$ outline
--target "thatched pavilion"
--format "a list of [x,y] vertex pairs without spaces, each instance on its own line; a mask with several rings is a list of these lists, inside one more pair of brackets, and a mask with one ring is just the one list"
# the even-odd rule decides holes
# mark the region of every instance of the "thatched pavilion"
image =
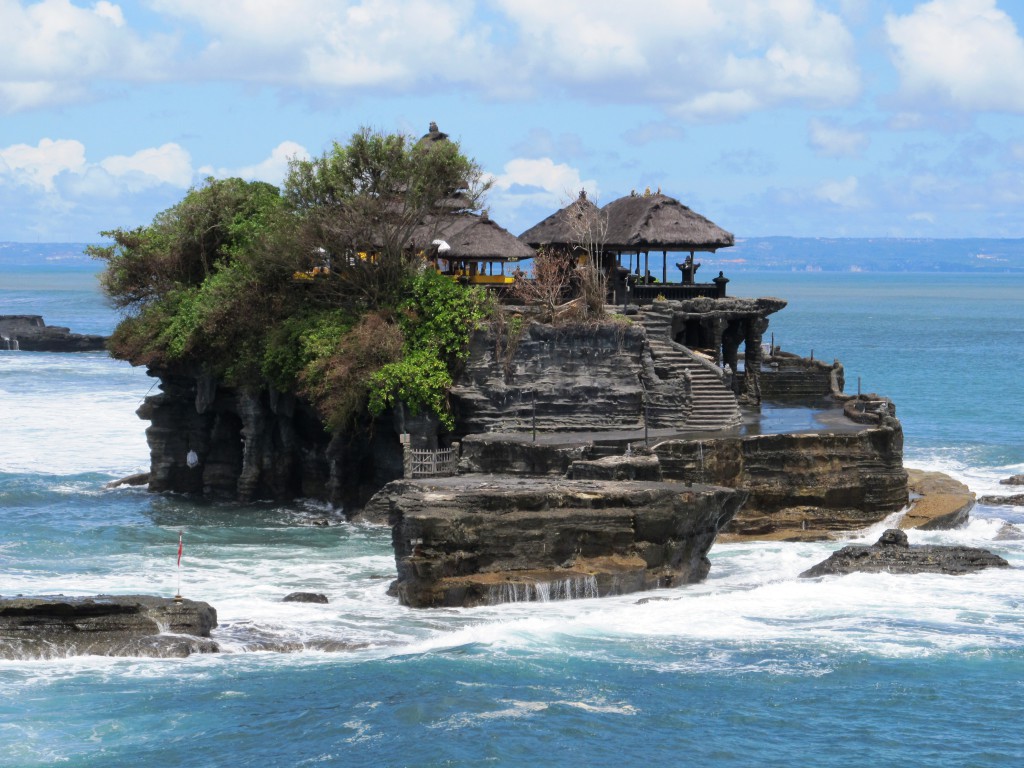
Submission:
[[[661,288],[656,291],[668,297],[668,253],[688,252],[685,262],[678,265],[683,274],[683,285],[694,287],[680,291],[673,291],[682,295],[668,298],[681,298],[705,294],[696,288],[695,274],[700,265],[693,260],[696,251],[711,252],[734,245],[734,236],[673,198],[658,192],[653,194],[648,191],[643,194],[632,194],[613,201],[601,209],[608,222],[605,249],[615,253],[620,267],[623,254],[636,254],[635,273],[637,277],[636,298],[647,292],[643,289],[654,281],[649,269],[649,252],[662,251]],[[706,283],[707,295],[717,295],[714,284]],[[724,282],[717,286],[724,291]],[[644,259],[641,273],[641,255]]]
[[521,234],[518,238],[532,248],[549,247],[567,251],[582,249],[589,251],[594,248],[603,248],[607,219],[596,205],[588,199],[585,190],[581,190],[578,198]]
[[535,254],[532,249],[484,214],[462,213],[445,215],[423,225],[414,238],[416,249],[422,251],[441,273],[456,278],[465,278],[467,283],[496,287],[511,285],[513,278],[505,274],[505,264],[532,258]]

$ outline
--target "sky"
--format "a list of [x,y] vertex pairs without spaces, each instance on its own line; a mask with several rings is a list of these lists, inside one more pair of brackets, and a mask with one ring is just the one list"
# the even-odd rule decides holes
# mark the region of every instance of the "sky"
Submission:
[[492,218],[517,235],[574,198],[582,187],[600,204],[647,187],[673,196],[739,237],[784,235],[811,237],[1024,237],[1024,2],[1009,0],[263,0],[0,1],[0,242],[97,242],[101,230],[144,225],[208,176],[283,182],[289,158],[320,155],[364,126],[419,137],[434,120],[494,181],[487,204]]

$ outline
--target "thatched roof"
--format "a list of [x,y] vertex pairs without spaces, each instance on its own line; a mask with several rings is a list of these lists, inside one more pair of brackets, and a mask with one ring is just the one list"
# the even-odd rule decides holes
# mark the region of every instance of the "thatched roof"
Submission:
[[448,134],[440,131],[436,122],[432,121],[429,126],[428,132],[418,140],[415,146],[417,148],[428,148],[432,146],[437,142],[448,141]]
[[484,214],[461,213],[442,217],[422,225],[414,237],[416,248],[429,251],[434,240],[444,241],[449,248],[438,254],[444,258],[455,260],[464,259],[469,260],[516,261],[533,258],[536,254],[533,250]]
[[587,198],[585,190],[581,190],[579,197],[566,206],[524,232],[519,236],[520,240],[534,248],[544,245],[561,246],[570,246],[587,243],[588,238],[586,234],[588,226],[602,216],[599,208]]
[[602,210],[608,217],[608,229],[605,246],[610,250],[635,251],[659,250],[664,251],[710,251],[734,245],[734,236],[673,198],[659,192],[655,194],[633,195],[620,198],[606,205]]

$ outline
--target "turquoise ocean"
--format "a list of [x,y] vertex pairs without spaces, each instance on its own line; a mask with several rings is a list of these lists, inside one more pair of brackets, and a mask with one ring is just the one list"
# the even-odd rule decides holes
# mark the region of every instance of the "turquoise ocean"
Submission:
[[[104,491],[105,482],[148,467],[144,423],[133,414],[155,380],[101,353],[63,354],[0,352],[0,594],[175,593],[178,531],[185,531],[181,592],[218,608],[222,654],[165,660],[86,657],[0,662],[0,766],[571,766],[681,765],[702,766],[1021,766],[1024,757],[1024,542],[993,540],[1004,521],[1024,524],[1024,507],[977,507],[966,527],[946,532],[910,532],[912,543],[955,543],[989,547],[1015,567],[963,577],[864,575],[805,582],[796,575],[847,542],[875,540],[884,523],[834,542],[717,544],[705,583],[666,591],[641,605],[640,596],[426,611],[403,608],[385,594],[394,569],[388,529],[341,521],[322,529],[313,520],[336,512],[316,504],[210,504],[128,488]],[[1024,470],[1024,275],[747,273],[733,277],[731,295],[788,298],[769,331],[785,350],[846,364],[847,387],[891,396],[905,427],[907,465],[949,472],[980,494],[1011,492],[997,480]],[[80,332],[110,332],[118,319],[96,290],[91,268],[0,269],[0,314],[32,313]],[[296,590],[324,592],[328,605],[281,603],[281,597]]]

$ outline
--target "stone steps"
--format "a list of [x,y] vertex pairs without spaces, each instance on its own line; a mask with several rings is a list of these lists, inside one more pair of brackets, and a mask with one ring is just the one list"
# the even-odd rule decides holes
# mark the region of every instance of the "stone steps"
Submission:
[[[689,350],[671,339],[672,306],[660,307],[656,304],[638,313],[638,318],[647,330],[653,370],[647,375],[648,417],[649,423],[658,424],[683,417],[683,429],[714,430],[728,428],[739,424],[741,417],[736,397],[723,383],[720,376],[714,370],[697,359]],[[688,413],[680,414],[677,407],[671,411],[659,397],[659,391],[664,391],[677,382],[686,382],[690,393]]]

